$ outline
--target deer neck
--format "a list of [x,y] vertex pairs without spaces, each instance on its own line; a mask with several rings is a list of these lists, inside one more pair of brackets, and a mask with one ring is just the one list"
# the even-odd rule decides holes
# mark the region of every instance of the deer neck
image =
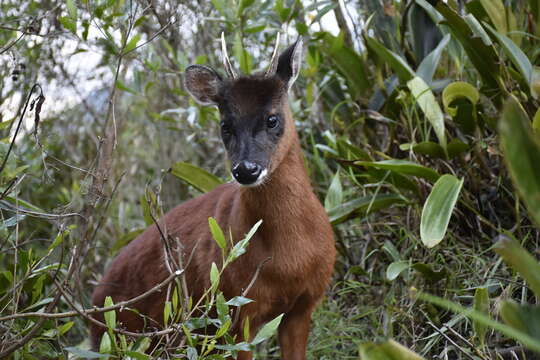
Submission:
[[265,183],[253,188],[246,187],[240,188],[240,202],[245,211],[246,218],[252,223],[261,219],[267,224],[283,226],[285,224],[292,223],[294,218],[303,217],[313,204],[318,202],[313,192],[310,181],[304,162],[304,158],[296,131],[292,137],[290,145],[282,160],[270,175]]

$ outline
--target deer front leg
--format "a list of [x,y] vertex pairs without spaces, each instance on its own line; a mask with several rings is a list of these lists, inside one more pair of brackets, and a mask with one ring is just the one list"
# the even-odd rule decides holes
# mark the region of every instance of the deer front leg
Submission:
[[285,314],[279,328],[279,339],[281,350],[282,360],[306,360],[306,350],[311,321],[311,315],[316,305],[311,301],[300,298],[289,312]]

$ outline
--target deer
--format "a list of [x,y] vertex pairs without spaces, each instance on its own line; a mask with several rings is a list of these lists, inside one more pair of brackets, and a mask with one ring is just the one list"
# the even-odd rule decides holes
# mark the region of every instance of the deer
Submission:
[[[278,338],[282,360],[305,360],[312,313],[323,297],[332,277],[336,254],[333,231],[327,215],[312,187],[288,98],[290,89],[299,75],[302,60],[303,42],[301,37],[278,56],[279,36],[268,69],[259,73],[237,75],[230,61],[222,33],[222,59],[227,76],[223,77],[211,67],[193,64],[184,70],[184,87],[195,101],[203,105],[216,106],[219,110],[221,139],[228,157],[233,180],[173,208],[159,222],[180,243],[185,266],[184,274],[188,292],[193,299],[199,299],[211,285],[209,275],[212,263],[221,263],[222,252],[209,231],[208,220],[212,216],[222,228],[231,232],[233,240],[240,239],[261,219],[262,223],[251,239],[245,253],[225,268],[220,278],[219,287],[226,299],[241,295],[251,281],[255,280],[246,295],[252,302],[240,307],[238,324],[230,330],[240,341],[243,337],[243,324],[249,320],[250,338],[266,323],[283,313],[278,330]],[[167,278],[168,272],[157,222],[123,248],[111,263],[93,292],[92,299],[94,306],[103,306],[105,297],[110,296],[115,303],[136,297]],[[125,309],[117,312],[117,319],[123,328],[137,332],[144,331],[145,324],[141,314],[163,325],[163,310],[166,299],[166,292],[158,292],[131,305],[138,313]],[[94,347],[98,346],[104,328],[91,322],[91,339]],[[239,351],[237,360],[250,360],[254,355],[248,351]]]

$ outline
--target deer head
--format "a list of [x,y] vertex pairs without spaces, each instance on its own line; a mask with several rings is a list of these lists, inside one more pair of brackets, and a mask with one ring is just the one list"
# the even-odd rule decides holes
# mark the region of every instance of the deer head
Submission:
[[264,73],[241,76],[236,75],[227,56],[225,43],[222,35],[223,61],[228,77],[224,78],[211,68],[199,65],[191,65],[186,69],[184,81],[185,87],[195,100],[204,105],[213,105],[218,107],[221,119],[221,136],[231,163],[231,171],[235,181],[244,186],[258,186],[268,179],[286,155],[296,134],[293,120],[288,104],[288,92],[298,75],[301,64],[303,43],[301,38],[288,48],[277,58],[277,45],[268,70]]

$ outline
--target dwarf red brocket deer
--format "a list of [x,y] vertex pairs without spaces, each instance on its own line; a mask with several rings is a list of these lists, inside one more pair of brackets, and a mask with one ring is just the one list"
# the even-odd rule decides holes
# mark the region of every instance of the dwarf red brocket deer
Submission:
[[[329,284],[335,260],[335,249],[332,229],[324,209],[314,193],[304,163],[304,159],[288,102],[288,92],[299,73],[303,47],[301,39],[276,57],[277,47],[268,70],[264,73],[237,77],[227,56],[225,44],[222,37],[224,52],[223,60],[228,76],[224,78],[211,68],[194,64],[186,69],[184,83],[188,92],[201,104],[218,106],[221,118],[221,136],[231,164],[231,171],[235,181],[222,185],[207,193],[174,208],[159,221],[171,237],[180,240],[188,292],[196,302],[210,286],[209,274],[212,262],[221,263],[223,254],[209,232],[208,217],[214,217],[220,226],[236,240],[241,239],[260,218],[264,221],[249,243],[246,253],[229,265],[221,275],[219,286],[226,298],[238,297],[247,288],[260,265],[264,263],[246,296],[254,301],[240,308],[238,325],[233,330],[238,342],[244,340],[243,324],[248,318],[251,337],[263,324],[284,313],[279,329],[279,340],[283,360],[301,360],[306,358],[306,349],[312,312]],[[153,225],[123,249],[112,262],[93,294],[93,304],[102,307],[106,296],[111,296],[115,303],[133,298],[149,290],[169,276],[159,226]],[[129,331],[141,331],[156,328],[156,324],[162,324],[166,291],[155,293],[132,305],[138,312],[124,309],[117,314],[118,323]],[[91,335],[94,345],[98,345],[104,329],[91,323]],[[246,360],[253,358],[250,352],[240,352],[238,359]]]

